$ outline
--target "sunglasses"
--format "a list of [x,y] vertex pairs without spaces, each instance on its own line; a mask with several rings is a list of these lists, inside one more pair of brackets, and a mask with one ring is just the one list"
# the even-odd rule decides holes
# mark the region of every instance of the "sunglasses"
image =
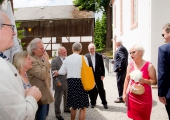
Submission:
[[133,51],[128,54],[135,54],[136,52],[137,51]]
[[162,37],[164,37],[164,34],[162,34]]

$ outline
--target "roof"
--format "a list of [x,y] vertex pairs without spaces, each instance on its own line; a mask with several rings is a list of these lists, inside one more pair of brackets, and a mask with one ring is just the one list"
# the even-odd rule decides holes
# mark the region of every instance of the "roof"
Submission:
[[92,11],[82,11],[78,10],[78,8],[72,5],[64,5],[62,6],[53,6],[37,7],[32,7],[20,8],[16,8],[14,11],[14,17],[16,21],[28,21],[28,20],[30,21],[43,20],[66,19],[73,19],[90,18],[94,18],[94,12]]

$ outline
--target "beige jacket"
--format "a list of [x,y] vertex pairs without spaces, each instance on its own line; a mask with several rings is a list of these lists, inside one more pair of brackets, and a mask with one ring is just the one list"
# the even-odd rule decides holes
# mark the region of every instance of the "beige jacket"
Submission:
[[32,56],[31,59],[33,63],[32,65],[32,69],[28,70],[27,73],[29,81],[32,86],[35,86],[39,88],[42,94],[42,98],[38,102],[38,104],[49,104],[55,101],[54,100],[54,99],[50,90],[51,83],[50,70],[50,63],[48,61],[44,61],[44,62],[39,58],[36,56]]

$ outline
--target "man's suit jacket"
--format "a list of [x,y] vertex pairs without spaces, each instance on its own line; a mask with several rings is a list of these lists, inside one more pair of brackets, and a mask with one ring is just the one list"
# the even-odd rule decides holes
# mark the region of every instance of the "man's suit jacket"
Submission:
[[[59,91],[63,91],[67,89],[67,75],[58,75],[57,77],[53,77],[53,89]],[[60,57],[58,56],[54,58],[51,63],[51,67],[52,71],[57,70],[59,70],[63,63]],[[61,81],[59,82],[63,85],[59,87],[55,85],[58,83],[58,81]]]
[[0,97],[0,120],[34,120],[36,111],[38,110],[37,101],[31,96],[25,96],[25,90],[20,76],[18,72],[14,66],[12,64],[5,60],[0,57]]
[[115,53],[114,58],[114,69],[113,67],[114,72],[118,72],[120,68],[122,70],[123,70],[127,71],[126,70],[128,63],[128,52],[126,48],[122,45],[120,46],[119,46]]
[[163,97],[170,98],[170,43],[166,43],[168,44],[165,44],[159,47],[158,54],[158,95],[159,97]]
[[50,70],[50,63],[48,61],[44,61],[44,62],[39,58],[37,56],[33,56],[31,57],[32,63],[32,69],[28,70],[27,73],[29,81],[32,86],[37,86],[40,90],[42,94],[42,98],[38,102],[38,104],[49,104],[53,102],[54,100],[54,99],[50,90],[51,83]]
[[89,65],[89,67],[92,67],[94,75],[95,80],[96,82],[100,80],[101,80],[101,76],[105,76],[105,70],[103,60],[102,55],[98,54],[100,53],[95,53],[95,67],[94,69],[92,63],[90,53],[89,53],[85,55],[87,57]]

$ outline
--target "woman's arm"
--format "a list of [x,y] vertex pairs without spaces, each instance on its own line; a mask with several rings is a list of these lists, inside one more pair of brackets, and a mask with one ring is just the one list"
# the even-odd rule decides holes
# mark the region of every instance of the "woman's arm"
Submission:
[[143,79],[145,78],[140,79],[140,81],[139,82],[143,84],[144,83],[148,84],[149,85],[156,85],[157,83],[156,71],[153,65],[151,63],[148,68],[148,71],[150,79],[149,80],[147,79]]
[[123,100],[126,101],[126,95],[128,87],[128,86],[130,79],[130,75],[129,77],[130,71],[130,63],[127,67],[126,76],[124,83],[123,96]]

